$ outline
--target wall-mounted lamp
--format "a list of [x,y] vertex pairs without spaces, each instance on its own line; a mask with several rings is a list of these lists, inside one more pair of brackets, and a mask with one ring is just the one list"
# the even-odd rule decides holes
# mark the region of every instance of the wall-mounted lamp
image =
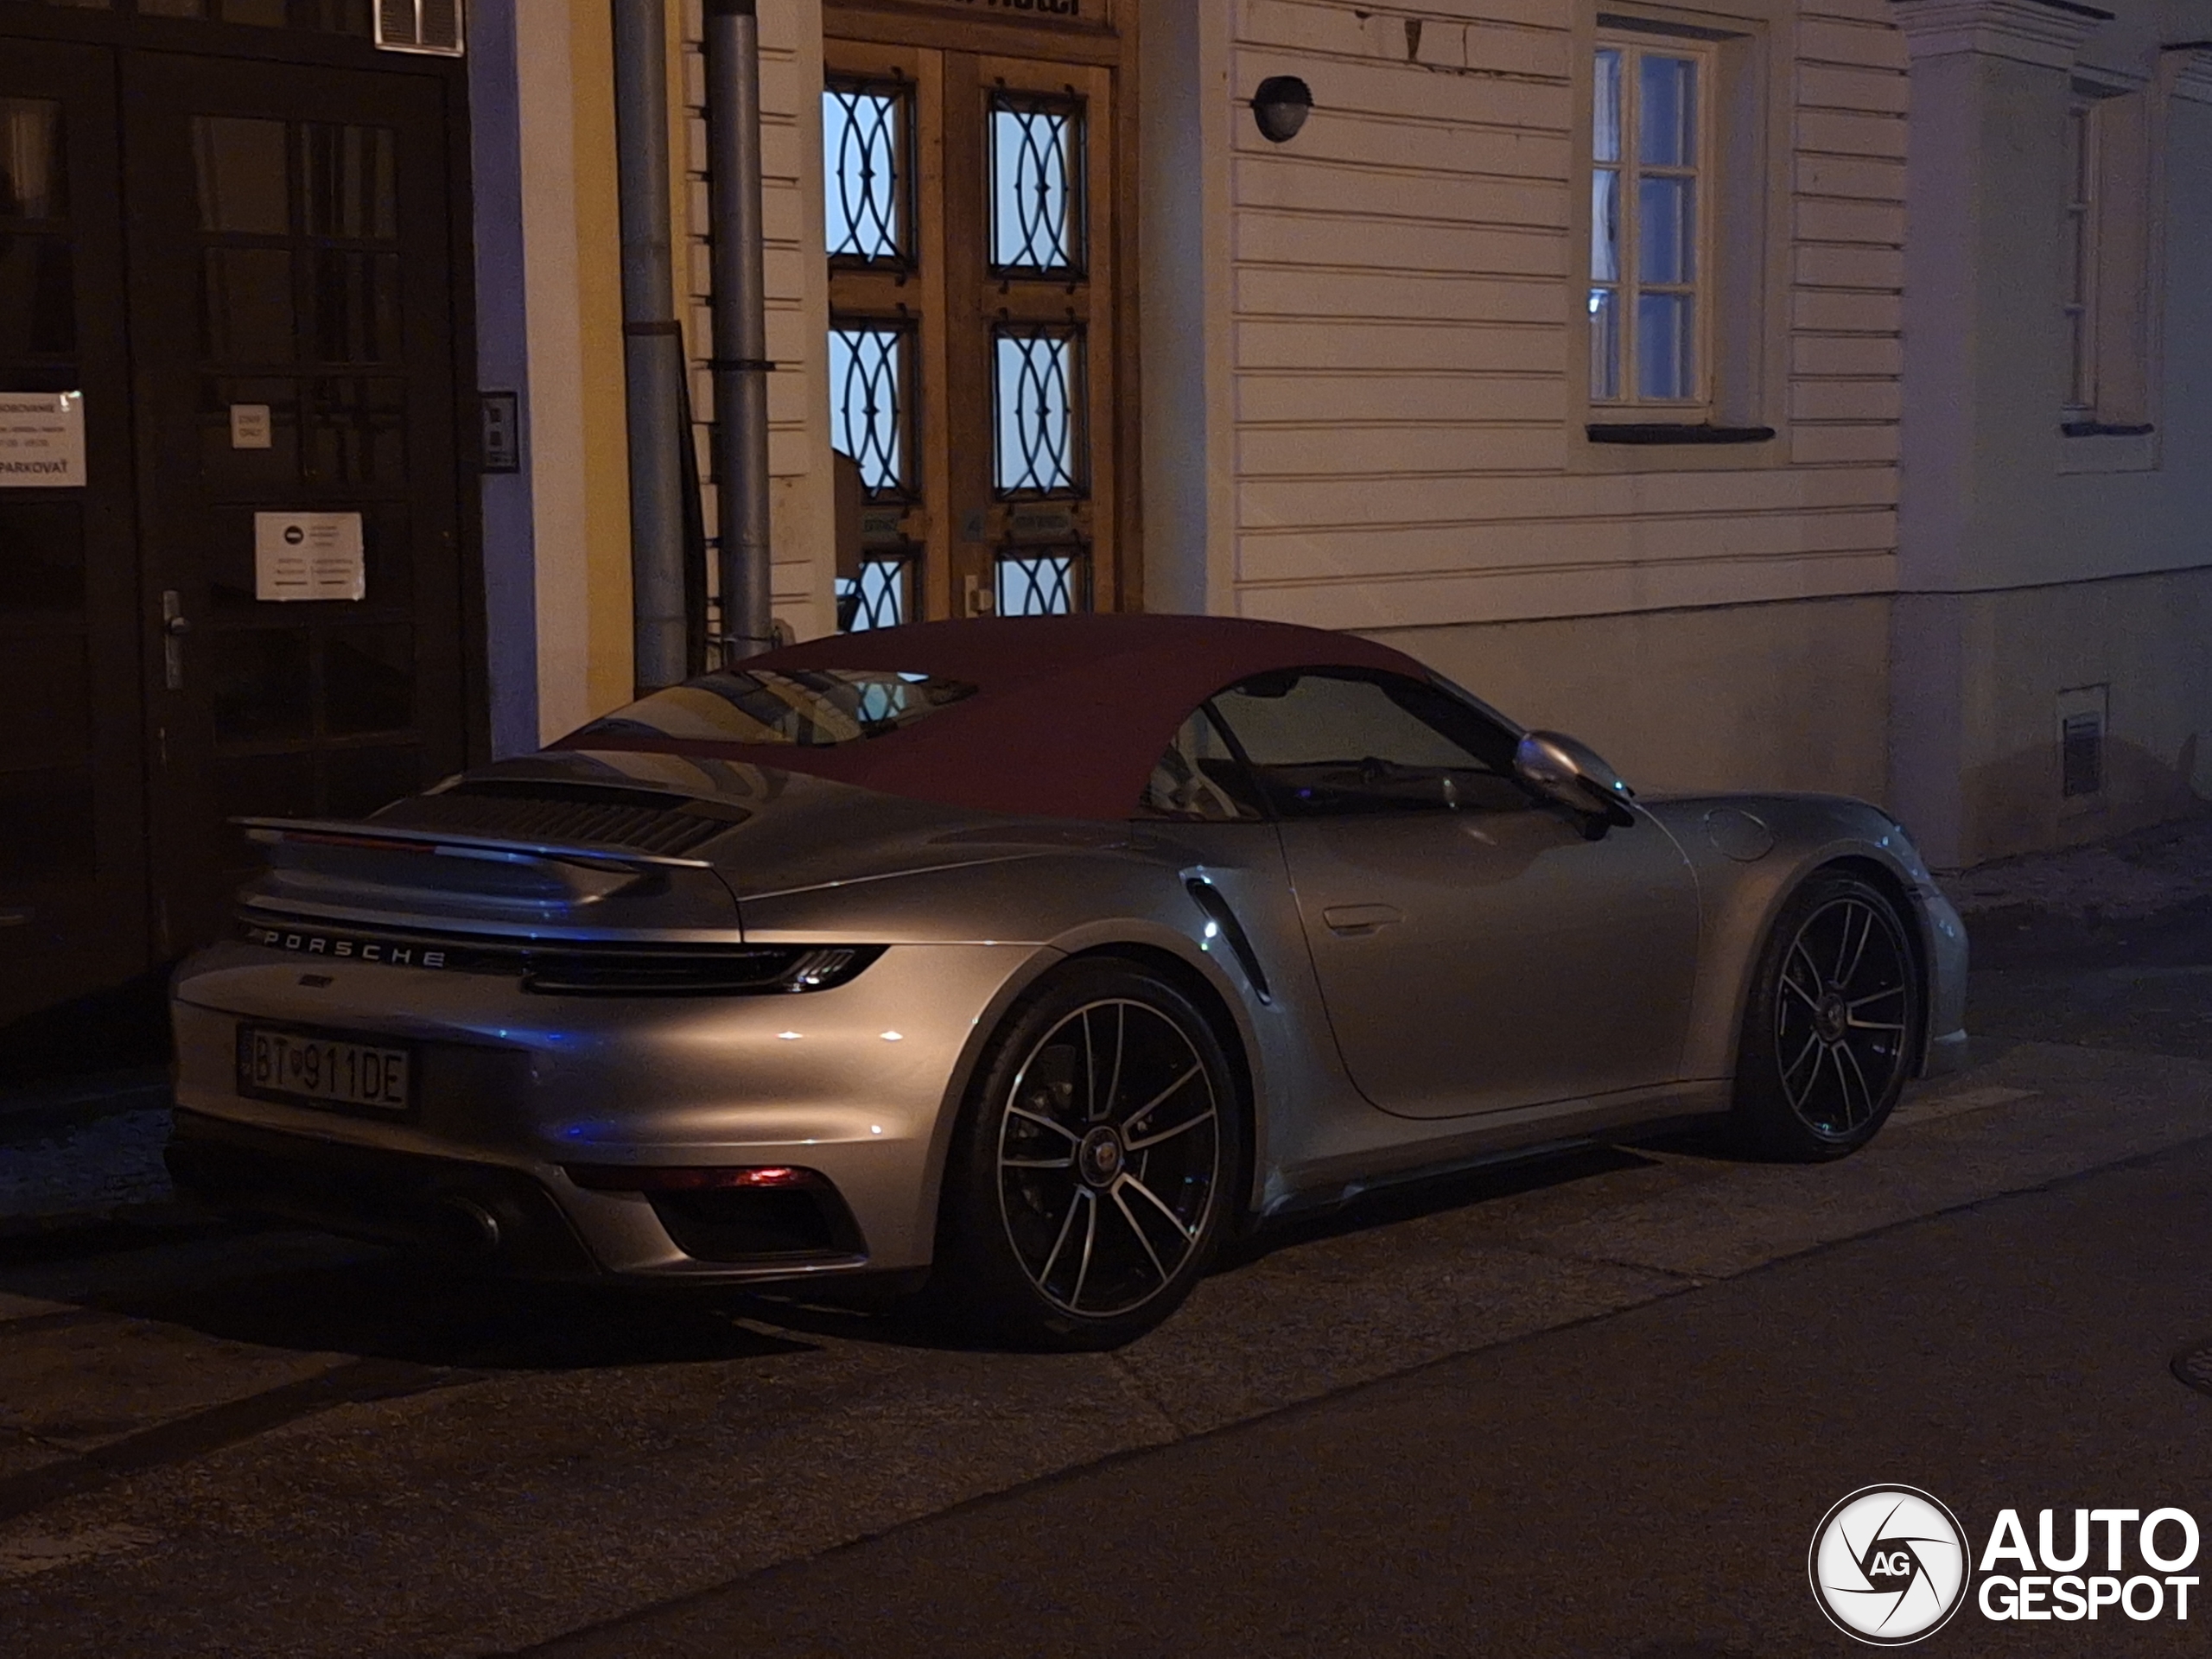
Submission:
[[1271,76],[1262,80],[1249,101],[1260,131],[1270,143],[1286,143],[1300,130],[1313,106],[1310,88],[1303,79],[1294,76]]

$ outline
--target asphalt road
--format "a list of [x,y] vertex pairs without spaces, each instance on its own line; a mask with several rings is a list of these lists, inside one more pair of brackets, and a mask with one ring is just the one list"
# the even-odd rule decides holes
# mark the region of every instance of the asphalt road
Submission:
[[[1808,1542],[1829,1505],[1864,1484],[1902,1481],[1945,1499],[1979,1548],[1999,1510],[2113,1507],[2198,1506],[2212,1479],[2212,1399],[2178,1384],[2168,1364],[2176,1351],[2212,1341],[2212,1281],[2202,1269],[2212,1208],[2212,1144],[2202,1143],[1788,1260],[1705,1290],[1474,1354],[1185,1443],[1096,1465],[536,1651],[563,1655],[1176,1654],[1749,1656],[1853,1651],[1815,1609],[1806,1582]],[[2107,1606],[2095,1625],[1994,1624],[1968,1605],[1924,1649],[1932,1655],[2202,1653],[2210,1613],[2133,1624]]]
[[[2206,1487],[2205,1399],[2167,1371],[2175,1351],[2212,1337],[2212,1292],[2200,1270],[2212,1149],[2212,920],[2179,912],[2116,928],[2025,914],[1990,925],[1974,994],[1985,1062],[1915,1095],[1866,1154],[1821,1170],[1745,1166],[1689,1144],[1587,1154],[1408,1192],[1267,1240],[1224,1268],[1166,1328],[1116,1356],[1038,1357],[953,1350],[893,1323],[769,1305],[525,1291],[423,1275],[381,1254],[302,1234],[242,1231],[158,1213],[0,1236],[0,1654],[32,1656],[583,1653],[1490,1652],[1724,1659],[1852,1650],[1817,1618],[1802,1573],[1813,1522],[1851,1487],[1895,1479],[1936,1491],[1981,1539],[1997,1508],[2190,1505]],[[2164,1652],[2196,1632],[2169,1623],[1997,1626],[1968,1610],[1923,1652]]]

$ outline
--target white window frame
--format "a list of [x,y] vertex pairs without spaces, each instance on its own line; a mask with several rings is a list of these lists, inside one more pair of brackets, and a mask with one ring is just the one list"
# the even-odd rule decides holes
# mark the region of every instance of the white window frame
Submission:
[[2158,274],[2161,263],[2157,202],[2162,133],[2152,96],[2133,84],[2086,76],[2077,70],[2063,150],[2061,257],[2058,286],[2064,372],[2060,391],[2060,428],[2069,441],[2061,470],[2130,470],[2157,465],[2156,430],[2159,353]]
[[2100,217],[2101,145],[2096,100],[2077,94],[2069,104],[2067,120],[2064,263],[2062,276],[2062,314],[2065,320],[2068,370],[2062,409],[2068,422],[2094,421],[2098,406],[2099,331],[2098,294],[2101,245]]
[[[1687,424],[1710,418],[1713,407],[1714,355],[1715,221],[1718,206],[1715,118],[1720,70],[1719,50],[1707,41],[1601,28],[1585,61],[1592,88],[1584,188],[1593,215],[1581,264],[1588,336],[1588,405],[1594,420],[1630,414],[1660,415]],[[1697,65],[1692,162],[1688,167],[1648,166],[1640,156],[1639,60],[1654,55],[1689,60]],[[1639,181],[1646,172],[1691,179],[1693,216],[1691,282],[1681,284],[1645,284],[1640,282]],[[1692,340],[1688,397],[1649,399],[1641,395],[1636,297],[1648,287],[1655,291],[1690,293]],[[1609,51],[1621,54],[1620,155],[1616,162],[1601,161],[1595,156],[1597,54]],[[1600,226],[1596,219],[1596,181],[1603,171],[1618,175],[1617,278],[1607,282],[1592,274]],[[1599,394],[1599,338],[1594,322],[1597,293],[1615,294],[1621,347],[1615,397]]]

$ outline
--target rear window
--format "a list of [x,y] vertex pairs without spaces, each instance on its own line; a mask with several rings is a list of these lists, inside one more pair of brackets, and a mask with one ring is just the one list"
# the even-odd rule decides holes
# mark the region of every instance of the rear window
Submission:
[[809,671],[733,670],[711,673],[658,691],[588,724],[567,741],[582,747],[595,738],[662,737],[765,746],[830,747],[880,737],[974,694],[972,684],[921,674],[871,671],[817,670]]

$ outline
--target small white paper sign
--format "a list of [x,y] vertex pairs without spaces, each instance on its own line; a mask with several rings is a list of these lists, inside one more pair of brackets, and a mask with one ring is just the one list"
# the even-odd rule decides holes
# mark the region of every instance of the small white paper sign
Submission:
[[0,392],[0,487],[84,487],[86,484],[82,392]]
[[266,601],[360,601],[365,594],[363,516],[359,512],[296,514],[261,512],[255,514],[256,599]]
[[237,404],[229,406],[231,443],[234,450],[267,450],[274,447],[270,410],[270,405]]

